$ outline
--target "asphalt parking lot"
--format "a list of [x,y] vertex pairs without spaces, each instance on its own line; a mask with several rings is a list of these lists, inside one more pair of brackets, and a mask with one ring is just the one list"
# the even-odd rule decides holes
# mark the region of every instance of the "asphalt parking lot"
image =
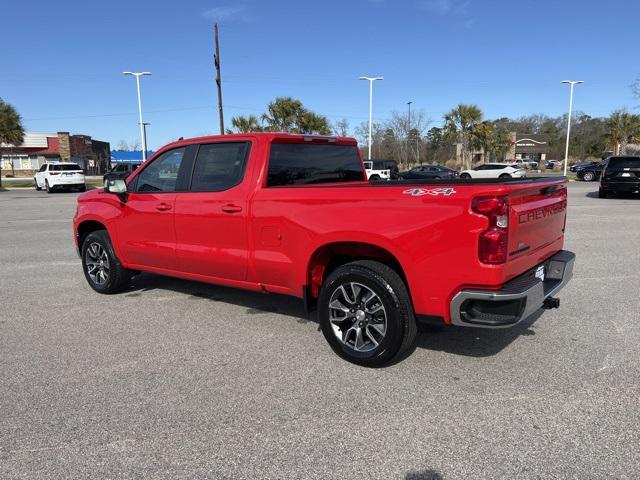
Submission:
[[271,478],[358,479],[639,478],[640,469],[640,199],[597,199],[597,184],[571,182],[566,248],[577,253],[574,279],[561,293],[561,309],[549,311],[514,329],[497,331],[454,329],[421,332],[416,352],[402,362],[384,369],[364,369],[344,362],[331,352],[315,322],[306,319],[299,301],[143,274],[135,279],[129,292],[115,296],[99,296],[85,282],[72,241],[71,222],[77,193],[49,195],[31,190],[0,191],[0,479],[142,478],[165,479],[187,478],[244,479]]

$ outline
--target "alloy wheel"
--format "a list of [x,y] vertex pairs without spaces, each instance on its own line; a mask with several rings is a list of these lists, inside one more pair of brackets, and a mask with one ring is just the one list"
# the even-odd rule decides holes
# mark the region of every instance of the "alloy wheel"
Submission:
[[89,245],[86,251],[85,258],[85,262],[87,270],[87,274],[94,283],[101,286],[105,284],[109,280],[110,268],[110,262],[105,248],[101,244],[94,242]]
[[344,345],[358,352],[368,352],[377,348],[384,338],[387,330],[387,314],[381,299],[372,289],[360,283],[351,282],[340,285],[333,293],[329,302],[329,318],[333,332],[338,340]]

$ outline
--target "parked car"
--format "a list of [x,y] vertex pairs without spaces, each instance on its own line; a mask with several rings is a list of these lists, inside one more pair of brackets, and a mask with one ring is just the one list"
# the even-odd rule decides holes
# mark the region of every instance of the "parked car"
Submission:
[[42,165],[34,177],[34,182],[36,190],[40,190],[44,189],[49,193],[55,190],[74,189],[81,191],[86,191],[85,177],[83,169],[78,164],[67,162],[50,162]]
[[457,171],[447,167],[438,165],[419,165],[408,171],[400,173],[400,178],[405,180],[422,179],[449,179],[458,177],[458,173]]
[[110,171],[103,176],[103,180],[107,180],[107,177],[114,178],[120,178],[125,179],[143,163],[141,162],[119,162],[112,167]]
[[584,163],[574,169],[577,179],[587,181],[594,181],[599,179],[601,175],[604,165],[604,163],[599,161],[590,162]]
[[553,169],[557,166],[561,166],[562,165],[562,161],[558,160],[546,160],[545,167],[547,169]]
[[528,159],[516,159],[513,163],[513,164],[523,168],[526,169],[537,169],[539,165],[539,162],[534,160]]
[[640,193],[640,157],[634,156],[616,156],[614,157],[609,157],[605,162],[600,181],[599,197],[604,198],[610,194],[625,193]]
[[497,163],[488,163],[476,167],[472,169],[465,170],[460,173],[460,178],[464,179],[477,178],[521,178],[526,176],[526,172],[523,168],[513,164]]
[[580,162],[576,164],[572,165],[569,166],[569,171],[574,172],[574,174],[578,170],[592,163],[595,163],[592,161],[583,161],[585,162]]
[[567,195],[566,178],[543,178],[470,183],[454,179],[437,185],[367,181],[356,140],[271,132],[194,138],[165,145],[127,179],[108,180],[104,190],[93,190],[79,196],[74,222],[74,236],[86,280],[93,290],[107,295],[125,290],[135,272],[145,271],[261,292],[285,294],[302,298],[307,309],[318,309],[319,324],[329,345],[340,356],[360,365],[379,366],[399,358],[413,346],[417,329],[416,318],[467,327],[501,328],[514,325],[543,308],[557,308],[559,300],[553,297],[571,278],[575,255],[563,250]]
[[391,180],[391,170],[385,167],[384,161],[373,160],[375,161],[364,161],[364,165],[367,179],[374,181],[381,180]]

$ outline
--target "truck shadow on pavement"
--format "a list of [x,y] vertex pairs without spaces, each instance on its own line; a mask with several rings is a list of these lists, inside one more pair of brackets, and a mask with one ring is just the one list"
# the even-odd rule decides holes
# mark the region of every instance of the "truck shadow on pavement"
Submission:
[[541,309],[514,327],[502,329],[488,329],[446,326],[441,327],[425,326],[419,326],[419,333],[417,341],[417,348],[442,351],[458,355],[473,357],[485,357],[495,355],[519,338],[534,335],[533,325],[545,311]]
[[[245,308],[245,315],[255,315],[278,314],[295,318],[298,323],[318,323],[316,311],[307,316],[301,300],[293,297],[275,294],[267,294],[184,280],[147,273],[142,273],[132,279],[130,288],[123,295],[127,297],[140,297],[147,291],[158,290],[171,291],[182,294],[194,302],[210,301],[215,302],[223,302]],[[532,316],[514,327],[496,330],[446,326],[432,326],[420,325],[416,344],[416,348],[440,351],[462,356],[483,357],[495,355],[518,338],[535,335],[532,326],[544,311],[540,310]],[[411,355],[412,349],[392,363],[401,361]]]

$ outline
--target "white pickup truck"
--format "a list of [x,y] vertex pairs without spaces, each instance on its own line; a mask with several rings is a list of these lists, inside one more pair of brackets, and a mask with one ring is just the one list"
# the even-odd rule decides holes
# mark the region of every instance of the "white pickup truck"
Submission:
[[384,163],[381,161],[374,161],[364,161],[364,166],[366,171],[367,179],[370,180],[391,180],[391,169],[384,169]]

